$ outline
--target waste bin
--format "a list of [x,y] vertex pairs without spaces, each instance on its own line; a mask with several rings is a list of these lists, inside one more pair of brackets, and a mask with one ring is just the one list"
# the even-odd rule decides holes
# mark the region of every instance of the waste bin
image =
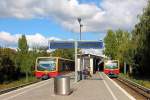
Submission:
[[70,86],[70,77],[68,76],[60,76],[55,78],[54,79],[54,93],[57,95],[69,95],[71,93]]

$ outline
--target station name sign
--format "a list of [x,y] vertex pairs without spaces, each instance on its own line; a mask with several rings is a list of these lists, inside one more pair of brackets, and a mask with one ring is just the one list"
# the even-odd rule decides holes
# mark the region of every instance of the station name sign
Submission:
[[102,49],[103,47],[103,42],[101,41],[49,41],[49,49],[60,49],[71,48],[75,48],[75,42],[77,42],[77,48],[81,48],[88,49],[92,48],[97,49]]
[[72,41],[49,41],[49,49],[61,49],[70,48],[74,48],[74,42]]
[[101,41],[78,41],[78,48],[90,49],[91,48],[98,49],[103,48],[103,42]]

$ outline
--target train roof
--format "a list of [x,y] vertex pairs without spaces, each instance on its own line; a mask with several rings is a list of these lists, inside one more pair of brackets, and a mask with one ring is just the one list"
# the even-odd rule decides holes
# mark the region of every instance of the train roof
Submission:
[[37,57],[37,59],[39,59],[44,58],[42,59],[47,58],[61,59],[64,60],[75,61],[73,60],[60,57]]

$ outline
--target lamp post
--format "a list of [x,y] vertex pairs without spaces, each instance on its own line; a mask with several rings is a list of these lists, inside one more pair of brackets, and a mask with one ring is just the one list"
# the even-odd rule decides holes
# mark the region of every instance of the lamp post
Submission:
[[[81,53],[80,55],[80,66],[79,77],[80,79],[78,80],[82,80],[82,76],[83,78],[82,73],[81,69],[82,71],[81,64]],[[81,23],[81,18],[78,18],[78,20],[80,27],[80,42],[81,40],[81,29],[83,25]]]
[[81,39],[81,28],[83,25],[81,23],[81,18],[78,18],[78,20],[80,27],[80,41]]

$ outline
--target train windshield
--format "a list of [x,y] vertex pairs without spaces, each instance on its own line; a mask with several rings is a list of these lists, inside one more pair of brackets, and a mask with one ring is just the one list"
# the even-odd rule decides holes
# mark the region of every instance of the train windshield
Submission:
[[46,58],[48,59],[44,58],[46,59],[42,58],[44,59],[39,59],[38,62],[37,70],[42,71],[55,71],[56,69],[56,59],[54,59]]
[[109,61],[105,63],[105,68],[112,69],[117,69],[118,67],[118,62],[116,61]]

